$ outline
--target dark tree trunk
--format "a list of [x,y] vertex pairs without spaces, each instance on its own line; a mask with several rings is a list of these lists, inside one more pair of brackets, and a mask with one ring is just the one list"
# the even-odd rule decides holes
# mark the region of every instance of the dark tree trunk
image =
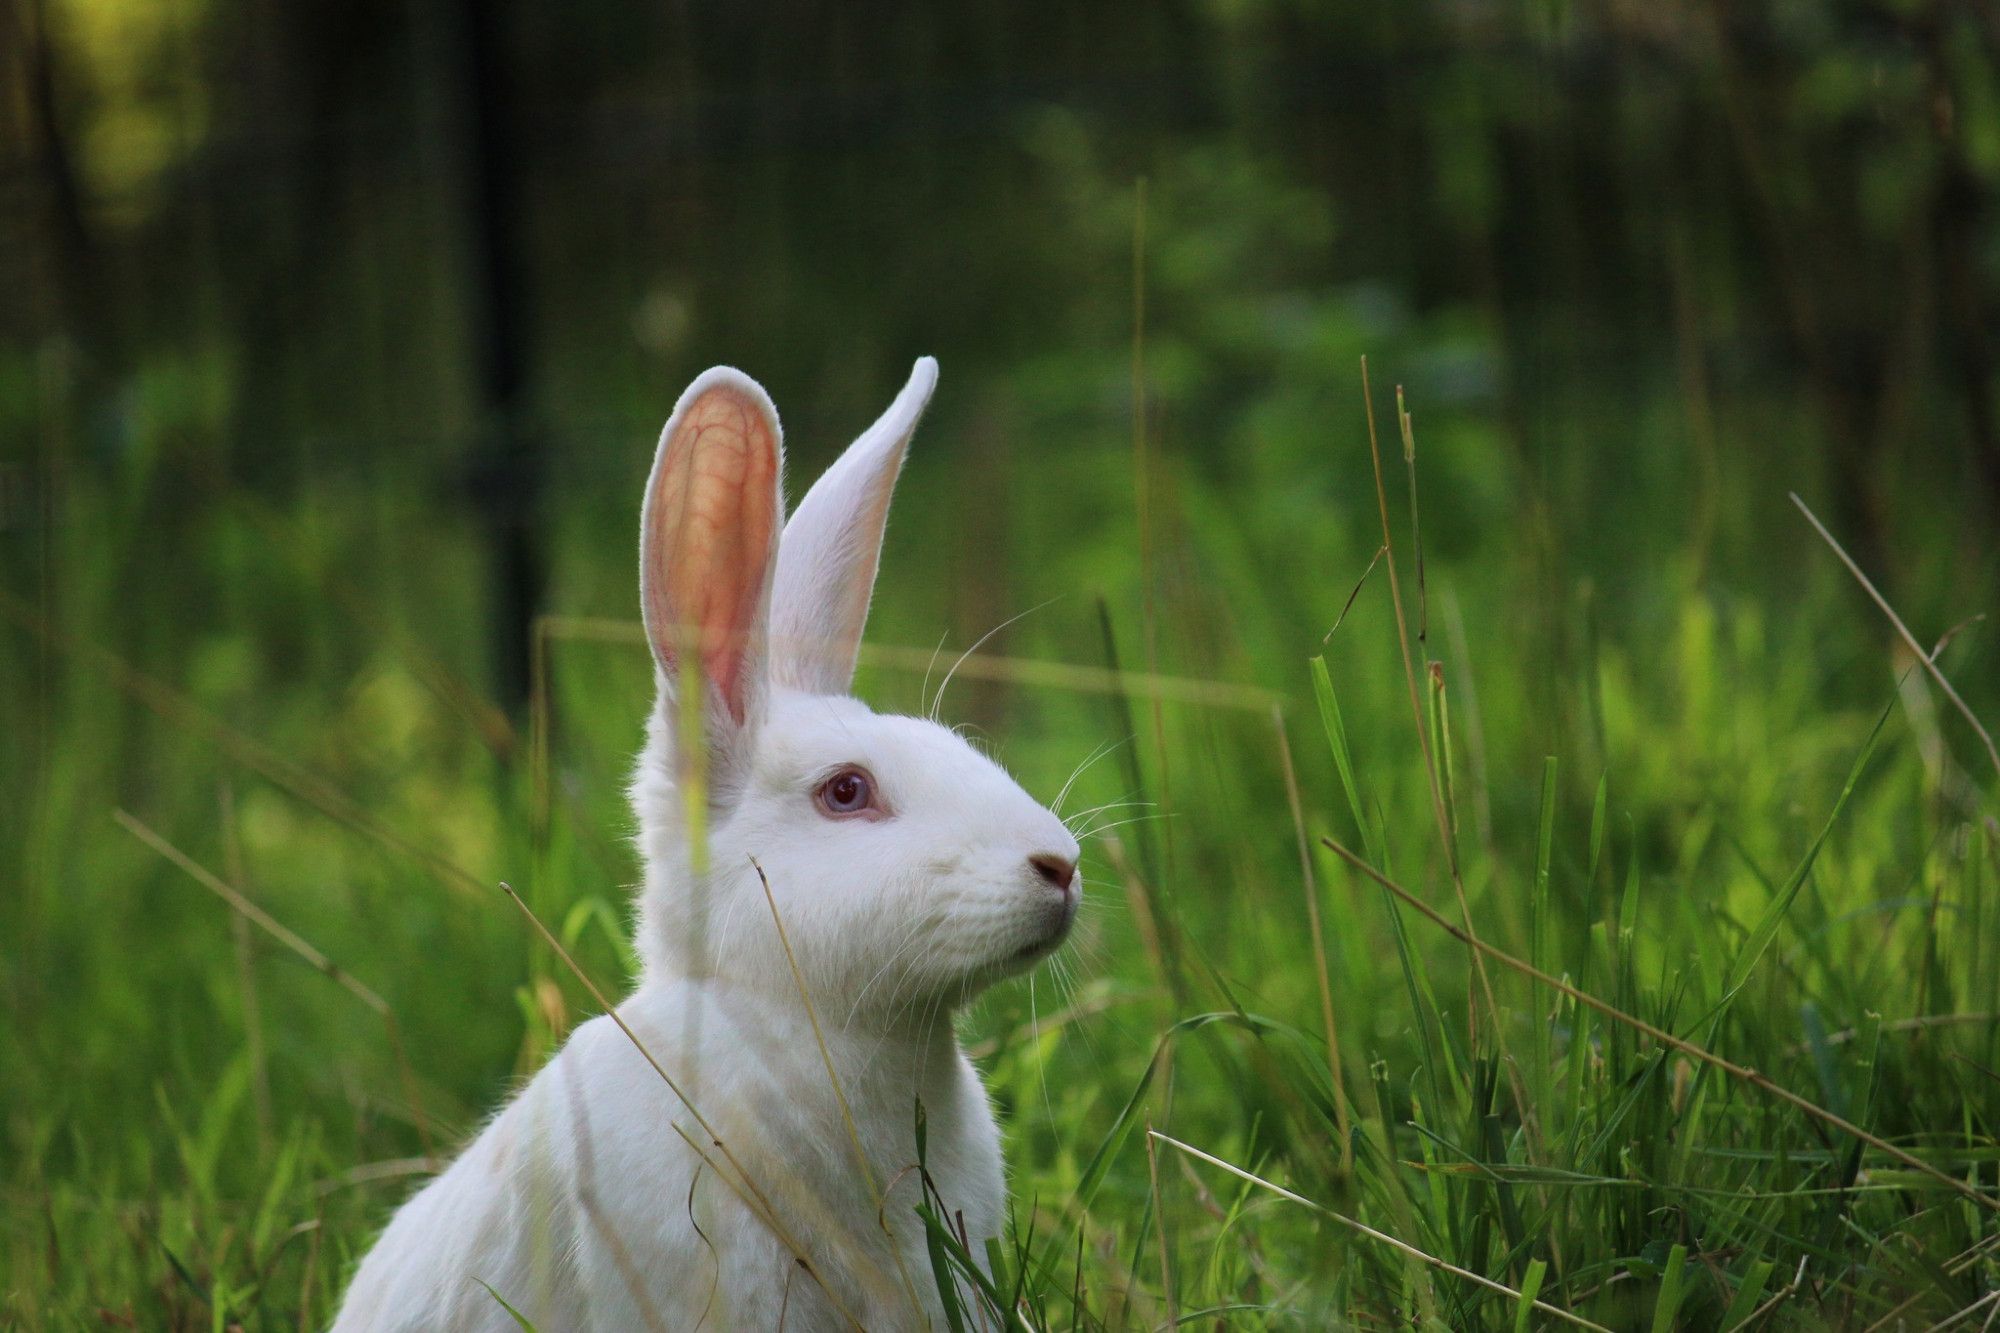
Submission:
[[451,0],[459,53],[457,121],[466,240],[468,315],[479,431],[471,473],[472,491],[487,530],[495,681],[501,701],[516,713],[525,707],[530,686],[530,635],[544,590],[544,563],[538,539],[544,474],[543,444],[530,399],[531,315],[520,250],[520,154],[501,0]]

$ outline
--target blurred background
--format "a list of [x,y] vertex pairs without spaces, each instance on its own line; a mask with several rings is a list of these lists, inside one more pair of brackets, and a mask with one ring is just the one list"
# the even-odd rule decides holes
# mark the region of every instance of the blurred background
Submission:
[[[949,6],[372,0],[7,0],[0,14],[0,689],[0,985],[9,1232],[35,1255],[106,1197],[153,1199],[87,1244],[120,1253],[50,1284],[121,1310],[226,1272],[208,1210],[268,1188],[277,1152],[352,1250],[409,1181],[341,1174],[446,1144],[589,1007],[490,885],[511,880],[615,990],[631,859],[620,792],[650,688],[631,635],[638,496],[657,430],[682,385],[711,363],[738,364],[769,387],[785,419],[794,497],[931,353],[943,375],[897,499],[870,638],[892,650],[861,681],[880,705],[915,706],[934,647],[1147,671],[1210,683],[1155,702],[998,666],[962,673],[945,702],[1043,796],[1102,745],[1076,806],[1147,797],[1166,809],[1095,862],[1105,899],[1064,1004],[1103,1020],[1020,1082],[1048,1112],[1013,1129],[1022,1171],[1070,1181],[1167,1019],[1184,1012],[1175,934],[1306,1021],[1318,1011],[1297,917],[1299,862],[1271,721],[1289,731],[1309,826],[1344,811],[1304,664],[1324,652],[1383,809],[1428,817],[1385,589],[1360,366],[1367,356],[1411,614],[1419,612],[1393,392],[1413,411],[1425,573],[1419,649],[1451,679],[1468,837],[1499,854],[1531,844],[1544,755],[1560,754],[1564,816],[1586,821],[1601,774],[1613,772],[1613,843],[1647,882],[1695,883],[1726,840],[1782,863],[1820,817],[1891,678],[1891,635],[1786,497],[1798,491],[1929,644],[1992,603],[2000,493],[2000,9],[1971,0],[1200,2],[1094,6],[968,0]],[[349,995],[232,914],[113,811],[266,906],[375,999]],[[1371,1009],[1384,926],[1333,941],[1356,1069],[1408,1032]],[[1948,750],[1971,735],[1940,705],[1907,771],[1951,805]],[[1574,848],[1558,888],[1584,932],[1614,881]],[[1975,708],[1996,686],[1990,633],[1970,629],[1948,656]],[[1032,1002],[1009,991],[973,1019],[974,1036],[1012,1033]],[[1922,859],[1916,828],[1883,834],[1882,863]],[[324,1303],[340,1270],[330,1247],[298,1299]]]

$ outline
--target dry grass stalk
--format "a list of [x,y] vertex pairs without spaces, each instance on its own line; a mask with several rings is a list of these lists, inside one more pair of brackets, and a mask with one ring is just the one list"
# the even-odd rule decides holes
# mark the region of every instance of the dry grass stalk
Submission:
[[1926,652],[1890,604],[1831,533],[1796,493],[1790,493],[1792,501],[1885,616],[1937,685],[1978,735],[1996,772],[2000,775],[2000,751],[1989,731],[1980,721],[1936,664],[1936,655],[1943,647]]
[[412,1115],[427,1156],[437,1160],[429,1123],[401,1037],[399,1025],[391,1007],[378,993],[334,963],[331,959],[239,891],[209,871],[140,820],[121,809],[115,809],[112,816],[127,831],[219,897],[236,912],[244,916],[379,1015],[384,1023]]
[[[1149,1140],[1157,1139],[1250,1183],[1307,1208],[1315,1213],[1426,1264],[1518,1302],[1525,1298],[1522,1292],[1430,1254],[1396,1237],[1371,1227],[1202,1150],[1152,1130],[1148,1127]],[[1535,1298],[1529,1304],[1535,1309],[1570,1324],[1604,1333],[1610,1333],[1609,1328]]]
[[1381,874],[1359,856],[1331,838],[1322,837],[1322,842],[1349,864],[1464,944],[1549,988],[1694,1059],[1710,1065],[1758,1089],[1990,1210],[2000,1211],[2000,1199],[1953,1176],[1867,1130],[1785,1088],[1755,1070],[1745,1067],[1624,1011],[1557,978],[1457,927],[1410,891]]
[[[615,1024],[694,1119],[710,1142],[736,1172],[735,1179],[675,1120],[671,1127],[716,1175],[785,1246],[800,1267],[819,1285],[839,1314],[856,1328],[864,1327],[845,1307],[819,1272],[815,1263],[780,1220],[780,1214],[717,1132],[590,977],[585,973],[558,939],[508,883],[499,885],[566,967],[582,983],[603,1012]],[[803,1194],[795,1190],[798,1202],[803,1200]]]

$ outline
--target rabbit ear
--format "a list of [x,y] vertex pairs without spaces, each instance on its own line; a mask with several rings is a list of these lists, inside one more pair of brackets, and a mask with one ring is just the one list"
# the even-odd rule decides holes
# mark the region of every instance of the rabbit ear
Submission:
[[772,602],[773,671],[779,684],[815,694],[845,694],[850,686],[876,575],[890,498],[912,435],[936,384],[937,366],[934,358],[918,358],[907,384],[884,414],[823,474],[800,503],[783,533]]
[[745,770],[752,736],[764,709],[767,672],[765,661],[770,588],[783,521],[781,430],[775,409],[763,388],[737,370],[719,366],[700,375],[682,395],[661,436],[645,497],[641,528],[641,602],[647,634],[659,670],[663,706],[671,702],[690,663],[702,683],[704,736],[712,791],[726,792]]

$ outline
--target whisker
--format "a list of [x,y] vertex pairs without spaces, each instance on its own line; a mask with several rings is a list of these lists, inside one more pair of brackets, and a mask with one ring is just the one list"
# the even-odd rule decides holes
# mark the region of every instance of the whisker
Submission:
[[1156,803],[1149,801],[1122,799],[1080,811],[1064,820],[1065,825],[1074,831],[1076,826],[1087,821],[1091,816],[1114,810],[1136,808],[1153,808]]
[[[888,999],[891,1026],[899,1019],[906,1004],[914,1003],[920,991],[922,980],[921,971],[909,966],[896,978]],[[924,951],[934,945],[934,932],[915,927],[887,966],[893,967],[906,961],[913,963],[924,955]],[[901,1002],[901,996],[906,987],[912,988],[910,1002]]]
[[1080,843],[1089,837],[1095,837],[1112,830],[1132,824],[1167,819],[1169,815],[1161,813],[1134,816],[1091,827],[1087,832],[1074,835]]
[[[1050,961],[1055,964],[1052,974],[1063,997],[1065,1009],[1077,1016],[1084,1007],[1083,988],[1076,974],[1075,958],[1058,953]],[[1066,1036],[1072,1032],[1078,1032],[1087,1049],[1089,1056],[1094,1060],[1102,1058],[1103,1052],[1087,1029],[1081,1029],[1075,1017],[1064,1025],[1059,1036]]]
[[891,955],[879,968],[857,995],[842,1026],[843,1032],[850,1028],[868,994],[901,959],[911,945],[918,942],[924,922],[919,918],[906,928],[900,941]]
[[[887,1027],[893,1029],[907,1011],[913,1010],[923,997],[920,986],[921,976],[913,969],[898,981],[890,997],[890,1015]],[[911,986],[910,999],[898,1002],[905,985]],[[942,1002],[945,993],[941,990],[934,999],[933,1004]]]
[[[1107,896],[1095,901],[1087,899],[1080,910],[1087,911],[1092,915],[1103,913],[1129,913],[1130,905],[1117,896]],[[1096,881],[1101,885],[1107,882],[1101,879]]]
[[1129,735],[1122,740],[1104,742],[1093,750],[1072,772],[1055,797],[1050,808],[1060,819],[1063,807],[1075,783],[1093,766],[1125,744],[1131,743],[1135,736]]
[[1039,1080],[1044,1101],[1045,1113],[1052,1133],[1056,1132],[1057,1123],[1048,1086],[1047,1071],[1047,1056],[1041,1045],[1041,1034],[1034,972],[1029,973],[1030,1023]]
[[998,749],[990,736],[976,724],[968,721],[955,724],[949,728],[951,732],[980,753],[998,761]]
[[1050,811],[1060,818],[1062,809],[1073,786],[1104,749],[1106,742],[1096,746],[1074,767],[1049,804]]
[[954,675],[967,659],[996,634],[1032,614],[1051,605],[1061,598],[1052,598],[1016,614],[985,632],[956,659],[941,682],[927,714],[933,721],[937,719],[944,695]]
[[929,692],[929,682],[931,674],[944,643],[949,634],[949,628],[941,632],[940,637],[926,666],[923,680],[920,686],[919,699],[920,704]]

